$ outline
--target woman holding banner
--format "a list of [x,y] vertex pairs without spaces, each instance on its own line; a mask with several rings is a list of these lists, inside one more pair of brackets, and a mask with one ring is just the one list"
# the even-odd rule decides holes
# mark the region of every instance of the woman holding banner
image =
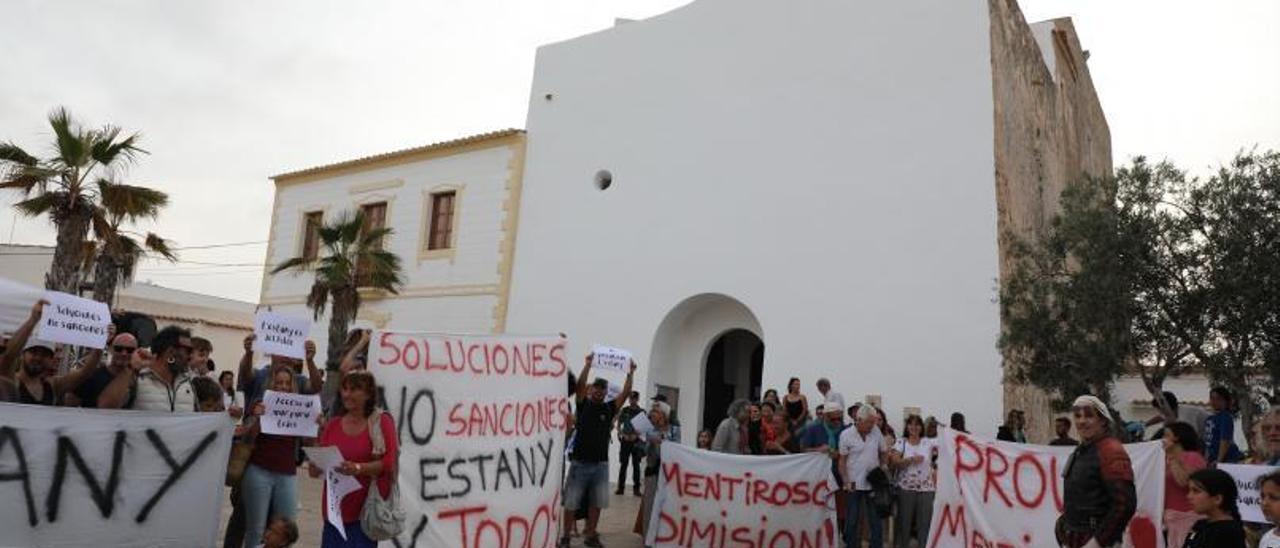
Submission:
[[670,412],[670,405],[661,401],[654,401],[648,414],[649,421],[653,424],[654,430],[646,434],[646,458],[644,472],[644,486],[642,504],[636,518],[633,530],[643,538],[647,532],[647,528],[657,488],[657,483],[661,460],[661,443],[666,442],[680,443],[680,432],[678,426],[670,424],[669,418]]
[[1120,545],[1129,522],[1136,510],[1136,492],[1133,469],[1128,454],[1119,440],[1111,434],[1114,420],[1105,403],[1095,396],[1085,395],[1076,399],[1072,406],[1072,416],[1082,443],[1073,452],[1065,466],[1063,511],[1054,528],[1059,544],[1065,548],[1098,548]]
[[[261,399],[253,403],[250,413],[252,418],[245,434],[246,439],[253,440],[253,449],[241,481],[240,492],[245,511],[245,538],[249,544],[256,543],[261,539],[269,518],[282,517],[292,521],[296,518],[297,498],[296,475],[297,463],[298,437],[260,433],[261,425],[260,418],[265,412],[265,406]],[[294,370],[288,366],[278,366],[272,370],[270,389],[277,392],[293,393],[296,387]],[[269,516],[268,511],[274,511],[274,516]]]
[[[361,529],[361,512],[370,493],[369,487],[375,483],[381,496],[389,497],[398,455],[397,436],[393,420],[389,414],[376,408],[377,388],[373,374],[363,370],[350,371],[343,377],[340,387],[340,395],[343,413],[330,419],[321,431],[319,446],[336,446],[345,460],[336,469],[339,473],[355,477],[360,482],[360,488],[347,494],[340,504],[345,537],[329,522],[326,508],[322,548],[373,548],[378,544]],[[384,451],[375,455],[375,445],[370,433],[370,428],[380,428]],[[314,477],[319,477],[322,471],[313,464],[309,464],[309,473]],[[322,492],[322,501],[328,495]]]

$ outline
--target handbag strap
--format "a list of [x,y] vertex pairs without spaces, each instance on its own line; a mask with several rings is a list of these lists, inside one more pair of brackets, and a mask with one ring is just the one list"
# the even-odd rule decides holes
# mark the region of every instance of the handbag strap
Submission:
[[374,456],[380,458],[385,454],[386,450],[385,440],[381,428],[381,418],[382,410],[375,408],[373,412],[368,418],[368,429],[372,445],[372,451]]

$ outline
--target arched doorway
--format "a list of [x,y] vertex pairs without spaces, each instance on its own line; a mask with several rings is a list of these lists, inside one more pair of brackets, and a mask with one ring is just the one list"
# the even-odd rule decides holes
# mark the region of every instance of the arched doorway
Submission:
[[726,415],[727,409],[735,399],[746,398],[755,400],[759,398],[761,389],[764,354],[763,340],[747,329],[733,329],[722,334],[713,341],[708,349],[704,367],[702,428],[714,428]]
[[[704,293],[687,298],[673,306],[660,323],[654,337],[645,393],[666,395],[673,407],[673,411],[691,437],[702,428],[715,428],[723,417],[729,403],[739,397],[758,396],[762,377],[765,334],[754,313],[744,304],[731,296],[715,293]],[[723,388],[726,383],[735,385],[731,392]]]

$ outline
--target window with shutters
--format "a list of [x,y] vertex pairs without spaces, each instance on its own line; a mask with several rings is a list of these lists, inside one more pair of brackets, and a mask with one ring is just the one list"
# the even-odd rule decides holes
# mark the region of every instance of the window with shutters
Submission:
[[448,191],[430,194],[430,213],[427,242],[427,251],[449,249],[453,247],[453,225],[455,213],[456,191]]
[[318,258],[319,247],[320,243],[319,231],[323,223],[323,211],[315,211],[305,213],[303,227],[304,235],[301,256],[307,260],[314,260]]
[[[372,231],[385,228],[386,224],[386,220],[387,202],[378,202],[361,205],[361,210],[363,218],[361,233],[361,238]],[[366,265],[362,263],[357,263],[357,269],[356,278],[358,287],[366,287],[370,285],[369,275]],[[379,241],[376,247],[381,248],[383,242]]]

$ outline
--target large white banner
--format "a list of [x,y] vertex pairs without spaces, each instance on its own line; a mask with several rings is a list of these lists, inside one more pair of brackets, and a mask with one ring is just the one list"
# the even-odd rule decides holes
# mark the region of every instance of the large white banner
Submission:
[[48,407],[0,403],[0,546],[11,547],[106,547],[167,547],[214,546],[224,497],[222,489],[234,426],[224,413],[179,414]]
[[[937,465],[938,480],[928,547],[1009,546],[1056,546],[1054,525],[1063,508],[1063,471],[1073,448],[1009,443],[986,439],[944,428],[939,433],[941,440]],[[1125,445],[1134,469],[1137,495],[1137,510],[1127,529],[1124,546],[1136,548],[1163,548],[1162,522],[1164,490],[1164,451],[1159,441]]]
[[837,548],[839,540],[836,525],[834,490],[838,488],[832,475],[830,458],[825,454],[804,454],[773,456],[732,455],[701,450],[674,443],[665,443],[661,445],[662,465],[645,544],[657,547],[696,546],[719,547],[737,546]]
[[397,541],[399,546],[527,548],[554,547],[561,510],[560,488],[563,471],[566,420],[571,420],[566,377],[569,370],[564,339],[557,337],[458,336],[378,331],[374,336],[369,364],[385,394],[386,402],[397,426],[400,441],[399,484],[407,515],[405,529]]

